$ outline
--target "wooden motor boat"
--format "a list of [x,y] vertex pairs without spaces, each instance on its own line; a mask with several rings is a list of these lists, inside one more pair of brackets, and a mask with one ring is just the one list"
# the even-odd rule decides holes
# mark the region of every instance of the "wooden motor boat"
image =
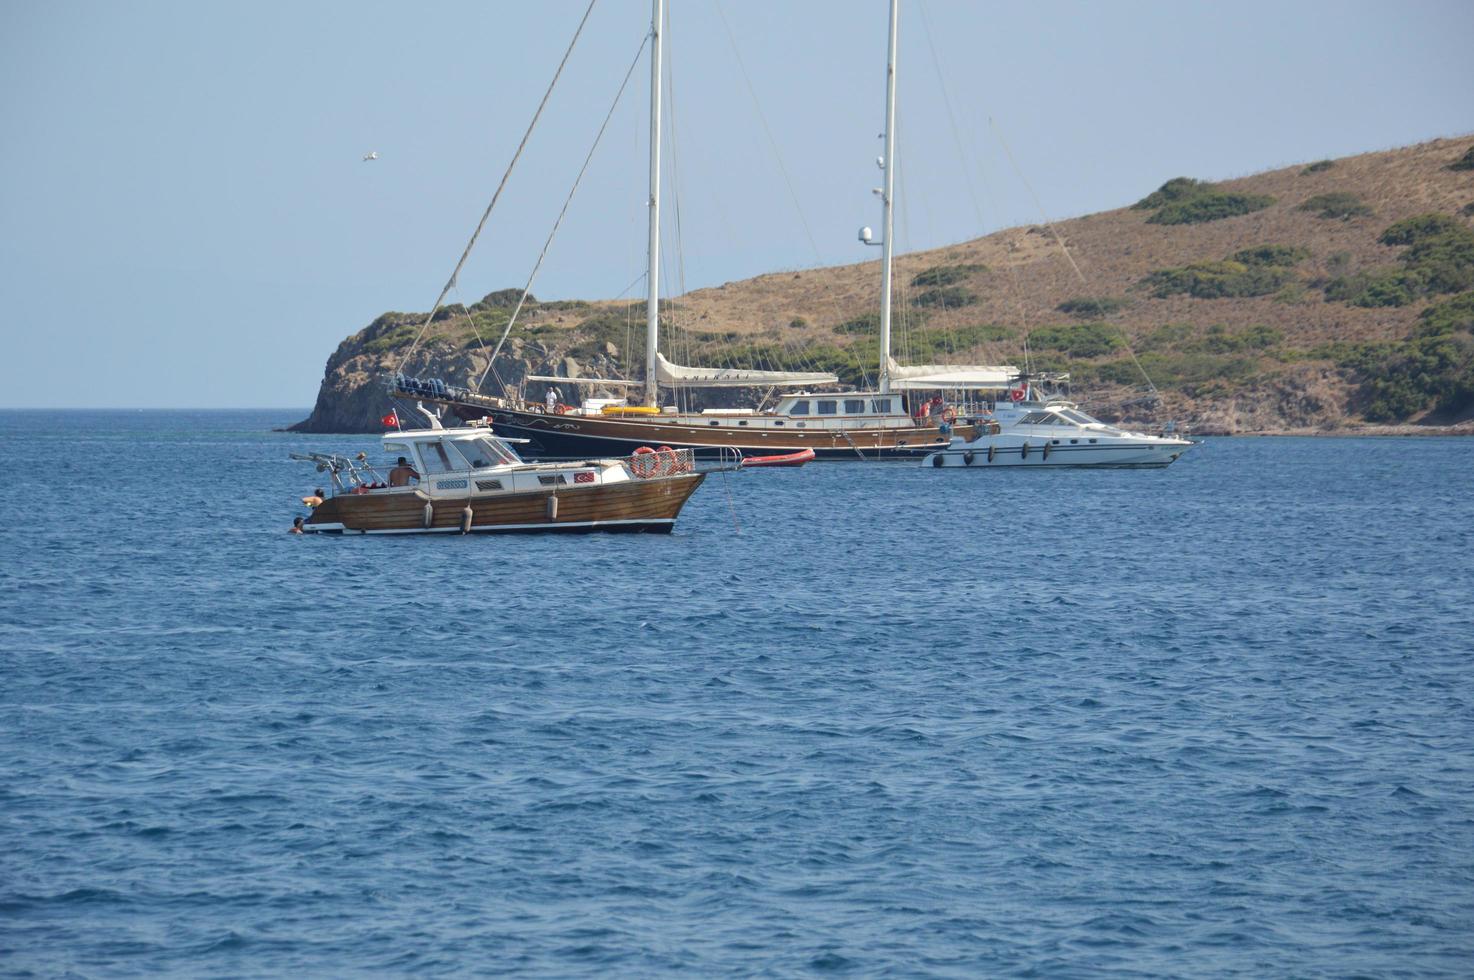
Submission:
[[660,448],[626,459],[598,459],[553,463],[524,462],[509,443],[484,426],[389,432],[382,437],[385,454],[401,461],[385,478],[364,461],[322,454],[295,455],[332,474],[333,494],[316,506],[301,528],[305,533],[366,534],[620,531],[670,533],[682,506],[706,477],[695,470],[691,452]]
[[742,460],[740,465],[745,468],[762,467],[799,467],[814,459],[816,454],[812,448],[807,448],[796,452],[784,454],[746,457]]

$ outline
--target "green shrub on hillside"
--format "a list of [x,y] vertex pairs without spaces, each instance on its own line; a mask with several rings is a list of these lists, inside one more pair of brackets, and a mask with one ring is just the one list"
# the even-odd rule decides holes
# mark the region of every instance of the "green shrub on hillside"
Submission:
[[1423,240],[1440,236],[1453,231],[1463,230],[1464,226],[1456,219],[1448,215],[1436,212],[1423,214],[1397,222],[1386,229],[1378,239],[1382,244],[1396,246],[1409,246]]
[[1402,268],[1381,267],[1333,279],[1325,286],[1326,299],[1363,307],[1405,306],[1424,296],[1462,292],[1474,288],[1474,233],[1455,218],[1446,214],[1429,213],[1400,221],[1387,228],[1378,239],[1384,244],[1406,246],[1400,257]]
[[[515,307],[522,294],[522,289],[512,287],[494,291],[485,295],[474,307],[479,308],[505,308],[509,309]],[[537,305],[538,301],[530,292],[523,307]]]
[[1176,347],[1195,335],[1196,329],[1193,324],[1181,323],[1163,325],[1137,342],[1137,348],[1141,351],[1158,351]]
[[1235,252],[1229,260],[1252,266],[1291,267],[1308,258],[1310,254],[1304,247],[1267,244]]
[[1204,193],[1210,192],[1216,187],[1212,183],[1185,177],[1178,177],[1167,181],[1156,191],[1131,206],[1134,210],[1153,210],[1169,204],[1189,199]]
[[912,298],[912,305],[916,307],[931,307],[956,308],[973,304],[977,301],[977,296],[967,289],[960,287],[938,287],[923,291]]
[[1117,313],[1128,305],[1126,300],[1114,297],[1101,297],[1099,298],[1074,298],[1059,304],[1056,309],[1061,312],[1086,320],[1097,320]]
[[1192,224],[1208,222],[1247,214],[1269,207],[1275,200],[1272,196],[1217,192],[1212,192],[1165,206],[1147,219],[1147,223],[1167,225]]
[[880,323],[880,317],[878,312],[873,311],[839,323],[832,328],[835,333],[846,334],[872,335],[878,332]]
[[1104,323],[1085,323],[1053,326],[1037,329],[1029,333],[1028,340],[1030,346],[1038,349],[1059,351],[1073,358],[1087,358],[1096,357],[1113,352],[1123,346],[1119,330],[1115,327]]
[[1397,307],[1408,305],[1415,299],[1418,291],[1418,283],[1407,275],[1405,270],[1392,267],[1380,267],[1332,279],[1325,287],[1326,299],[1364,308]]
[[1444,336],[1460,332],[1474,334],[1474,291],[1426,308],[1420,315],[1420,322],[1415,327],[1413,333],[1414,338]]
[[954,264],[952,265],[940,265],[929,268],[916,275],[911,281],[911,285],[917,288],[940,287],[950,286],[975,274],[986,271],[986,267],[979,264]]
[[1462,412],[1474,401],[1474,338],[1464,335],[1438,335],[1402,341],[1327,345],[1316,352],[1355,372],[1362,379],[1363,415],[1373,422],[1400,422],[1429,408],[1447,412]]
[[369,353],[383,353],[410,343],[419,331],[419,325],[410,314],[394,313],[387,313],[382,315],[360,334],[362,351]]
[[1333,219],[1348,220],[1354,217],[1368,216],[1373,213],[1372,209],[1364,203],[1359,196],[1348,192],[1332,192],[1312,197],[1297,207],[1297,210],[1309,212],[1323,219]]
[[1222,354],[1265,350],[1281,343],[1285,337],[1280,330],[1264,325],[1255,325],[1236,332],[1230,332],[1222,325],[1213,325],[1208,328],[1202,340],[1183,349],[1190,351],[1198,351],[1215,354]]
[[1373,421],[1400,421],[1429,408],[1448,413],[1463,413],[1474,401],[1474,293],[1466,293],[1423,310],[1409,340],[1401,341],[1327,345],[1316,352],[1361,375],[1365,417]]
[[1197,263],[1183,267],[1158,270],[1148,275],[1143,281],[1155,297],[1162,298],[1182,294],[1204,299],[1225,298],[1241,298],[1267,295],[1277,291],[1296,277],[1291,269],[1272,265],[1252,265],[1230,259],[1222,261]]
[[1471,146],[1462,156],[1450,164],[1447,169],[1455,171],[1465,171],[1474,170],[1474,146]]
[[1301,171],[1301,175],[1307,175],[1325,171],[1330,169],[1336,165],[1334,160],[1327,159],[1312,163],[1304,167]]
[[956,348],[964,350],[973,348],[983,344],[1012,339],[1018,334],[1014,329],[996,324],[981,324],[958,328],[953,333]]
[[1259,372],[1259,362],[1251,357],[1235,357],[1202,353],[1169,354],[1165,353],[1144,353],[1139,356],[1141,370],[1127,357],[1096,364],[1072,366],[1071,372],[1077,381],[1127,385],[1141,384],[1143,370],[1160,386],[1181,389],[1193,394],[1204,388],[1222,387],[1224,383],[1246,379]]
[[1400,257],[1410,274],[1418,278],[1425,292],[1435,294],[1460,292],[1474,287],[1474,232],[1461,226],[1444,233],[1423,238],[1414,242]]
[[1132,209],[1156,211],[1147,219],[1148,223],[1169,225],[1201,223],[1251,213],[1274,204],[1274,198],[1268,196],[1231,193],[1218,190],[1216,184],[1179,176],[1166,182],[1156,191],[1134,204]]
[[1474,216],[1474,202],[1471,202],[1463,206],[1460,213],[1466,216]]

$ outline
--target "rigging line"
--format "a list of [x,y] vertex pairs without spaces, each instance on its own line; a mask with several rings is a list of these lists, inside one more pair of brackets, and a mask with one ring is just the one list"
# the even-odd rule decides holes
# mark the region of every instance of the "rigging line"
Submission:
[[808,223],[777,144],[763,112],[750,78],[747,72],[729,25],[725,17],[720,0],[713,0],[713,5],[723,26],[727,38],[749,94],[791,198],[803,229],[819,265],[824,265],[824,261]]
[[[989,125],[998,140],[1017,175],[1028,191],[1039,213],[1082,285],[1089,285],[1058,230],[1045,213],[1040,202],[1031,185],[1020,169],[1006,141],[999,130],[993,118],[989,115]],[[1127,353],[1146,382],[1149,390],[1160,402],[1160,392],[1137,357],[1123,328],[1116,325],[1125,342]]]
[[1007,142],[1003,137],[991,115],[988,117],[989,125],[1018,177],[1027,189],[1044,224],[1048,228],[1082,285],[1089,285],[1087,281],[1058,231],[1045,212],[1037,195],[1016,161]]
[[529,276],[521,295],[483,373],[477,383],[477,389],[479,393],[517,319],[563,220],[633,73],[651,37],[647,34],[641,43],[598,131]]
[[[669,193],[675,236],[674,259],[676,270],[674,282],[677,297],[686,293],[685,278],[683,229],[681,218],[681,197],[674,96],[673,62],[669,53],[674,46],[669,44],[665,49],[664,75],[662,82],[666,100],[663,121],[663,136],[669,148],[668,160],[670,172]],[[665,331],[667,347],[673,357],[686,363],[691,363],[690,330],[681,317],[682,310],[679,304],[674,304],[668,294],[666,308],[667,325]],[[670,248],[661,253],[662,281],[669,286],[673,281],[669,271]],[[671,10],[669,5],[663,5],[662,29],[669,40]],[[683,385],[676,385],[674,393],[678,406],[690,398]],[[680,353],[683,346],[685,354]]]
[[468,323],[471,327],[476,340],[483,354],[486,352],[486,346],[480,334],[477,325],[457,287],[454,291],[458,306],[460,305]]
[[[805,215],[791,178],[746,69],[719,0],[712,0],[756,113],[762,126],[770,148],[818,266],[823,266],[825,262]],[[814,369],[816,362],[804,353],[804,346],[782,334],[781,327],[778,342],[785,364],[781,369],[789,369],[788,365],[792,364],[802,368]]]
[[976,216],[980,234],[985,227],[981,205],[972,183],[970,170],[967,165],[957,122],[945,77],[941,71],[939,58],[930,29],[925,0],[921,0],[919,4],[924,35],[931,55],[933,69],[937,77],[956,150],[964,178],[964,182]]
[[401,365],[416,348],[448,292],[456,286],[458,276],[475,245],[525,148],[530,137],[543,112],[584,28],[597,0],[590,1],[524,134],[495,191],[451,275],[421,327],[409,350],[401,359]]

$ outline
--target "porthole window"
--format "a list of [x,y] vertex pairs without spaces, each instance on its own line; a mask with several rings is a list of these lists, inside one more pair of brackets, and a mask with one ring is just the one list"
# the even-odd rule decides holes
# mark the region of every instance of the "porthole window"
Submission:
[[747,420],[739,420],[737,424],[740,426],[746,426],[749,424]]
[[719,420],[710,420],[709,423],[710,426],[717,426],[720,424]]

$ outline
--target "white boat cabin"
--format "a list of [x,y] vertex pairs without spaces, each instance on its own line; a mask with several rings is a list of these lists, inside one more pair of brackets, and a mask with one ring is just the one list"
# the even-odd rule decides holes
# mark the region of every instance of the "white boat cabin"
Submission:
[[379,480],[351,492],[390,493],[417,490],[430,497],[462,497],[517,493],[557,487],[615,483],[652,474],[633,474],[621,459],[586,460],[558,463],[525,462],[516,452],[510,441],[494,434],[488,427],[469,427],[414,430],[385,433],[381,442],[390,467],[397,468],[397,459],[406,459],[416,474],[409,482],[394,486],[393,469],[389,480]]

